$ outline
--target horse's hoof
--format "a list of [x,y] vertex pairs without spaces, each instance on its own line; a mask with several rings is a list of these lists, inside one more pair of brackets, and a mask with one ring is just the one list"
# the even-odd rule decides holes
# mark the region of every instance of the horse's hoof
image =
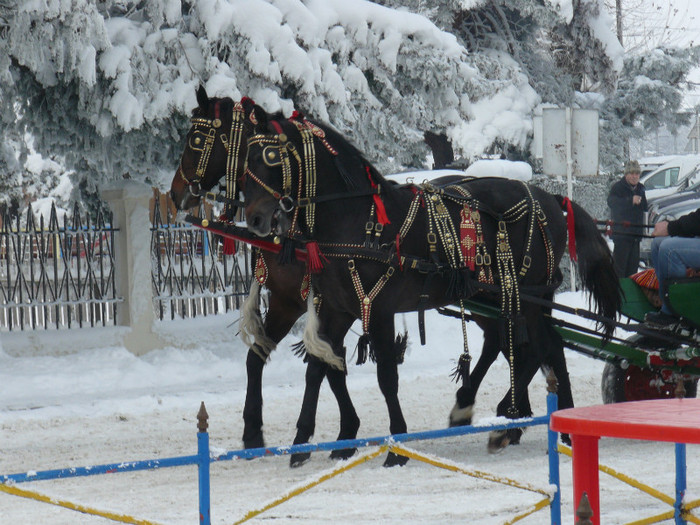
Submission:
[[562,443],[563,443],[568,446],[571,447],[571,439],[570,435],[565,433],[561,433],[560,436]]
[[265,447],[265,442],[261,433],[253,438],[243,440],[244,449],[261,448]]
[[385,467],[404,466],[408,462],[409,458],[408,457],[393,453],[394,452],[389,452],[385,461],[383,465]]
[[515,429],[511,429],[507,430],[507,433],[509,437],[510,441],[509,445],[518,445],[520,444],[520,440],[522,436],[524,433],[524,429],[516,428]]
[[310,460],[311,454],[309,453],[296,453],[291,455],[290,460],[290,468],[296,468],[301,466]]
[[500,431],[493,431],[489,434],[489,438],[487,448],[489,453],[493,454],[501,452],[510,444],[510,438],[505,430]]
[[462,408],[461,409],[456,403],[449,415],[449,426],[452,427],[468,425],[471,425],[472,418],[474,414],[474,406],[472,405]]
[[356,453],[357,449],[355,448],[349,448],[347,449],[337,449],[332,451],[330,455],[330,459],[335,460],[346,460],[352,457]]

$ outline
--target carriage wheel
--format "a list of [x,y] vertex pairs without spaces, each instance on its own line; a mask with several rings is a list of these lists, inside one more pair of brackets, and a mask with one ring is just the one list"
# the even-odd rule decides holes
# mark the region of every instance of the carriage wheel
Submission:
[[[606,363],[603,373],[601,384],[602,395],[604,404],[651,399],[662,399],[675,397],[675,383],[664,381],[658,372],[648,369],[643,369],[634,365],[629,365],[625,370],[616,363]],[[690,398],[696,398],[698,379],[686,380],[684,384],[686,392],[685,397]]]

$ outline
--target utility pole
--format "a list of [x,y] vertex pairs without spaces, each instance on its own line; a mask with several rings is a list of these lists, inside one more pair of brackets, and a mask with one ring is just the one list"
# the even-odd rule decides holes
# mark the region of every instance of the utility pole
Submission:
[[[622,0],[615,0],[616,20],[616,27],[617,37],[621,45],[624,49],[623,34],[622,9]],[[623,154],[626,161],[630,158],[630,149],[629,138],[624,141],[624,150]]]

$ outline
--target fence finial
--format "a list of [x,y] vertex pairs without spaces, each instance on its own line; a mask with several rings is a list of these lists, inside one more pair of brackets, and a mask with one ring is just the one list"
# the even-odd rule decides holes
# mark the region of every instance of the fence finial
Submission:
[[199,432],[203,433],[207,432],[208,426],[208,414],[204,403],[202,400],[199,411],[197,415],[198,423],[197,427]]
[[584,491],[581,498],[579,505],[576,511],[576,517],[579,519],[576,521],[576,525],[592,525],[591,517],[593,516],[593,512],[586,492]]

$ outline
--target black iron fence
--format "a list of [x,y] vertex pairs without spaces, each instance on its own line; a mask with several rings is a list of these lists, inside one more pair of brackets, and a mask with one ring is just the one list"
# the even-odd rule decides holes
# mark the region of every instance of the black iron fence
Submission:
[[[151,210],[151,289],[135,290],[119,290],[115,268],[128,263],[124,254],[115,253],[115,235],[129,234],[112,227],[113,216],[100,214],[95,220],[81,214],[76,204],[72,212],[60,217],[54,204],[46,221],[44,215],[36,218],[30,205],[25,214],[17,217],[3,216],[0,231],[0,329],[5,331],[104,326],[118,324],[118,314],[127,293],[130,301],[151,301],[156,315],[161,320],[215,314],[239,308],[248,293],[251,276],[250,257],[247,245],[236,243],[236,253],[225,255],[222,240],[210,232],[176,220],[172,205],[164,196],[155,196]],[[207,214],[215,213],[209,208]]]
[[47,223],[42,215],[37,221],[30,206],[25,215],[12,218],[3,215],[0,233],[0,328],[7,330],[47,328],[65,328],[114,324],[119,300],[115,287],[113,242],[116,229],[111,228],[111,217],[100,214],[91,222],[89,218],[82,219],[77,204],[72,211],[59,219],[56,207],[52,205]]
[[[160,319],[214,314],[238,308],[248,294],[251,275],[249,248],[243,243],[235,243],[235,254],[224,254],[223,240],[210,232],[176,220],[172,209],[165,198],[155,198],[151,220],[153,226],[151,240],[153,297],[156,314]],[[216,213],[210,208],[206,210],[199,208],[198,215]]]

